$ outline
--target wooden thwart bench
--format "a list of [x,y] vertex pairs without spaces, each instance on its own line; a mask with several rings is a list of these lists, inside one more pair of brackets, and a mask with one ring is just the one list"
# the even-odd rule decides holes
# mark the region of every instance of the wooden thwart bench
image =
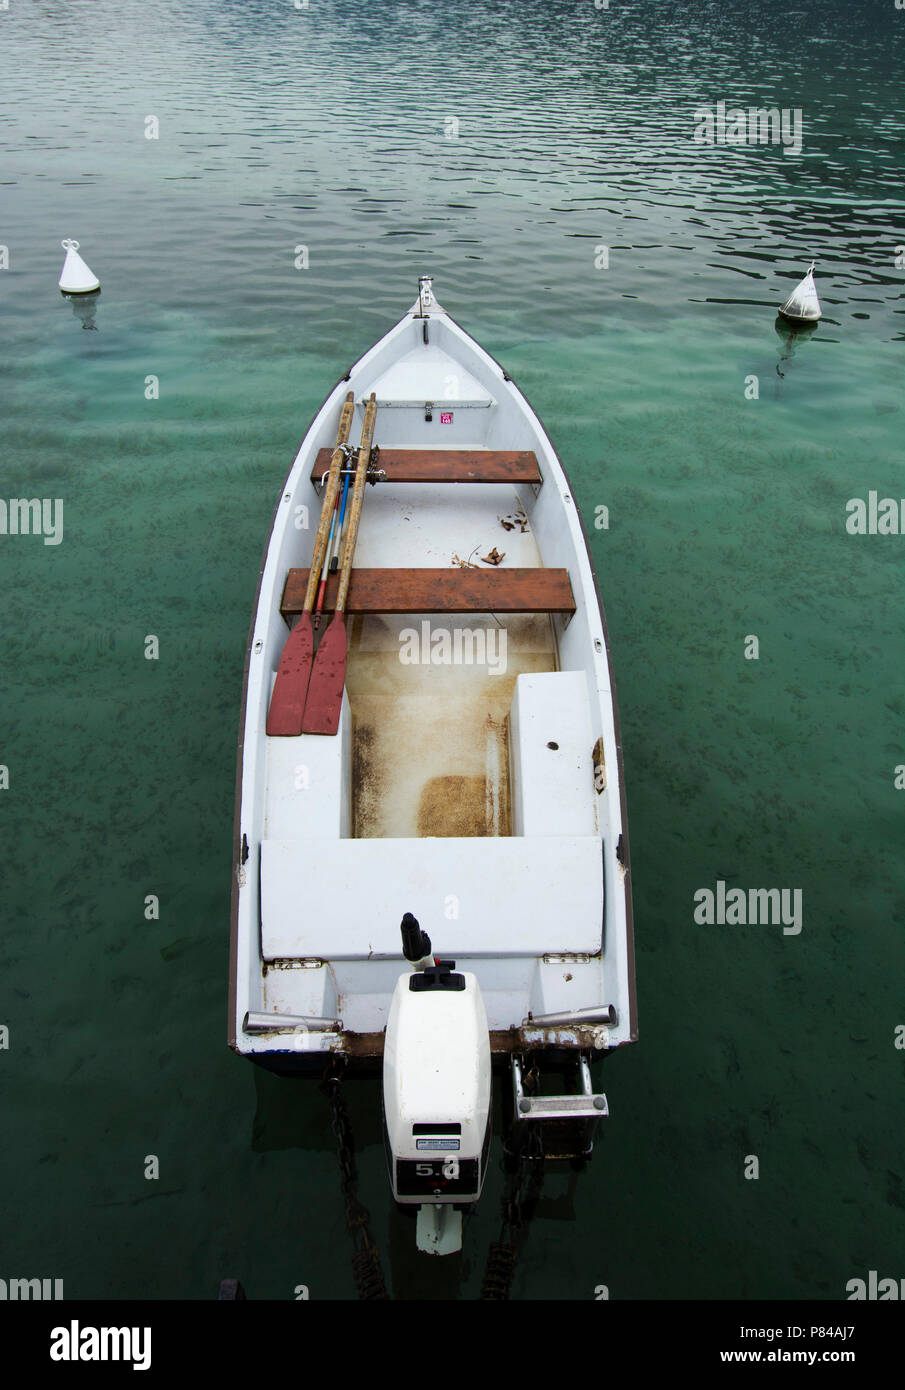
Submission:
[[[381,448],[378,467],[385,471],[387,482],[408,483],[516,483],[539,484],[543,481],[534,451],[468,450],[438,449],[434,450]],[[318,451],[312,471],[312,479],[319,488],[321,477],[329,470],[332,450],[325,448]]]
[[[567,569],[549,568],[475,569],[394,568],[352,569],[347,607],[348,613],[461,613],[470,612],[523,613],[544,612],[572,614],[576,608]],[[289,571],[281,603],[281,614],[289,622],[302,611],[309,570],[298,568]],[[324,610],[333,611],[339,576],[334,574],[327,582]]]

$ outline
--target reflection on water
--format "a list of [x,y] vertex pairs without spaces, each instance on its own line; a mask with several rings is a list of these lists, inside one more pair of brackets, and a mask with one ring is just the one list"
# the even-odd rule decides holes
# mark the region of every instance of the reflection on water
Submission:
[[777,315],[774,325],[774,329],[783,346],[776,367],[777,374],[781,377],[786,376],[781,366],[793,357],[799,347],[808,342],[818,327],[817,323],[794,325],[781,315]]
[[97,290],[86,294],[64,294],[64,298],[69,300],[74,317],[80,320],[83,329],[97,331],[97,325],[95,321],[98,303],[101,291]]

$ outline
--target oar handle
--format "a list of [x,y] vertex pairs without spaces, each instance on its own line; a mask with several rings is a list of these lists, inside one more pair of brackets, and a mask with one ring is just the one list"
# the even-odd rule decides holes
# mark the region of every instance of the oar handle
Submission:
[[354,412],[354,391],[349,391],[343,404],[334,451],[331,460],[329,475],[320,519],[314,543],[308,582],[302,611],[311,612],[315,602],[328,535],[335,508],[344,453],[344,446],[348,439]]
[[372,392],[366,407],[358,458],[358,463],[352,496],[347,535],[335,609],[335,613],[344,613],[351,576],[351,570],[363,500],[364,489],[370,458],[377,408],[376,395]]

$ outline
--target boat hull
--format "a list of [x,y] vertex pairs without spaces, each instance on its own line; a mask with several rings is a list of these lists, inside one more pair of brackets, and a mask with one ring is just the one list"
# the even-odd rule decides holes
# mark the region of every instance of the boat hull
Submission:
[[[631,888],[621,739],[604,614],[581,520],[564,468],[535,412],[502,367],[437,305],[425,316],[415,306],[334,387],[303,438],[276,506],[259,578],[246,659],[237,775],[230,964],[229,1043],[238,1053],[285,1075],[318,1073],[335,1053],[357,1072],[379,1069],[388,1004],[404,961],[392,937],[405,910],[422,916],[438,950],[480,978],[488,1006],[492,1058],[497,1066],[513,1054],[597,1055],[637,1039]],[[488,654],[493,636],[509,638],[508,669],[467,670],[455,664],[455,619],[429,614],[353,618],[346,697],[337,736],[268,739],[264,732],[269,694],[288,628],[280,609],[288,573],[307,564],[319,503],[315,460],[331,444],[341,401],[351,386],[360,405],[373,388],[379,397],[376,442],[388,452],[431,449],[489,459],[503,449],[536,455],[541,482],[378,483],[366,498],[356,561],[389,571],[401,555],[416,568],[478,564],[492,536],[518,565],[567,572],[575,611],[526,615],[463,614],[472,644]],[[426,624],[453,652],[448,665],[432,660],[441,645],[423,642],[416,662],[399,659]],[[286,1014],[342,1018],[342,1029],[278,1031]],[[274,1014],[274,1032],[248,1032],[243,1025],[248,1012]],[[561,752],[575,762],[575,776],[562,772]],[[336,883],[349,880],[337,912]],[[481,542],[468,557],[459,553],[474,537]],[[559,736],[537,743],[543,728]]]

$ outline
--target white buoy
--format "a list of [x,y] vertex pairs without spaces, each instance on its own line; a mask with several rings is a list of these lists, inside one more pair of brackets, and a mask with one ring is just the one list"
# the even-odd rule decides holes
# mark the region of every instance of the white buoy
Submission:
[[101,284],[78,253],[79,242],[68,238],[61,242],[62,247],[67,252],[59,283],[61,291],[68,294],[83,294],[99,290]]
[[822,314],[814,279],[815,262],[812,262],[803,278],[779,311],[782,316],[793,323],[813,323],[819,320]]

